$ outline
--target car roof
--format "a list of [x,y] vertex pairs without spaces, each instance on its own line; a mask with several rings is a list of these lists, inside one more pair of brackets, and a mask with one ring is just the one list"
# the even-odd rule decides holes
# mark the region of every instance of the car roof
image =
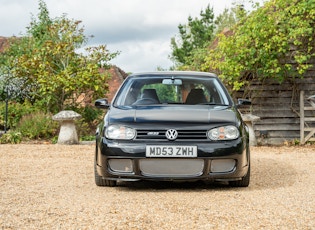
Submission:
[[213,73],[207,72],[189,71],[154,71],[152,72],[140,72],[131,74],[128,76],[142,76],[155,75],[157,76],[164,75],[168,76],[166,75],[172,76],[176,75],[185,76],[189,76],[194,75],[192,76],[208,77],[212,77],[217,78],[217,75]]

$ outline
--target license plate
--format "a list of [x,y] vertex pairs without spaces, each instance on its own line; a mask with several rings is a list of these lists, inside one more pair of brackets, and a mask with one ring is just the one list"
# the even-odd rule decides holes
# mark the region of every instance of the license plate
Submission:
[[197,157],[197,146],[146,146],[146,157]]

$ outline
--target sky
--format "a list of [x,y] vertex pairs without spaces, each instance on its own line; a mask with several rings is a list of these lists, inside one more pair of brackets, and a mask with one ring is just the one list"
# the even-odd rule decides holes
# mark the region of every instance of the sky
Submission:
[[[245,5],[245,9],[250,8],[249,1],[243,0],[87,0],[45,0],[51,19],[65,14],[68,19],[80,20],[84,28],[86,36],[94,36],[89,40],[88,45],[96,45],[105,44],[110,52],[120,51],[119,55],[110,62],[126,72],[136,72],[153,71],[160,67],[164,69],[168,69],[173,65],[169,57],[171,53],[171,38],[179,34],[178,27],[179,24],[186,24],[189,16],[196,17],[200,17],[200,12],[206,8],[209,3],[212,8],[216,17],[226,8],[231,8],[234,3]],[[24,35],[33,15],[38,16],[38,12],[39,0],[0,0],[0,36],[8,37]]]

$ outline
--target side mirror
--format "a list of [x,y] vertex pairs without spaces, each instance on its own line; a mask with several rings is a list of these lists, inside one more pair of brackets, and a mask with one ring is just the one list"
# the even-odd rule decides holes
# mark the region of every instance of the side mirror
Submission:
[[238,102],[237,107],[247,105],[251,105],[251,101],[247,99],[238,99]]
[[100,109],[108,109],[110,106],[110,104],[109,104],[107,99],[103,98],[104,99],[97,99],[95,102],[95,107],[99,108]]

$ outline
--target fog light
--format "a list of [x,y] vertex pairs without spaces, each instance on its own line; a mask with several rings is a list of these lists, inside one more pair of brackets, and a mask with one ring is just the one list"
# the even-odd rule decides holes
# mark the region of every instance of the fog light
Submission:
[[132,173],[133,171],[132,160],[126,159],[111,159],[108,161],[110,169],[115,172],[124,173]]
[[211,172],[214,173],[219,173],[230,172],[235,168],[236,162],[234,159],[219,159],[215,160],[212,160],[211,163]]

